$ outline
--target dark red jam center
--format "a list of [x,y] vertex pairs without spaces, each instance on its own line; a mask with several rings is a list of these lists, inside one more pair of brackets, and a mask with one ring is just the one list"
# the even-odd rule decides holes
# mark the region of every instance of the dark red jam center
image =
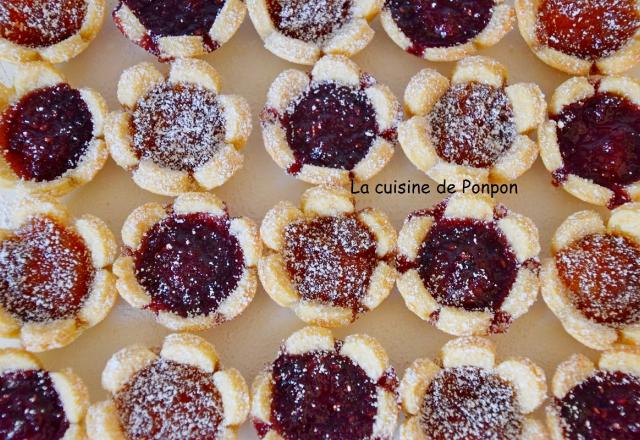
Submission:
[[588,235],[557,253],[555,257],[558,272],[563,282],[570,292],[570,298],[575,306],[587,317],[599,323],[612,326],[623,326],[640,323],[640,248],[626,237],[615,235]]
[[561,417],[562,430],[567,440],[580,440],[584,439],[595,440],[637,440],[640,436],[640,378],[619,371],[613,372],[598,371],[587,379],[576,386],[561,399],[555,399],[555,405]]
[[450,47],[466,43],[483,31],[491,20],[495,0],[386,0],[385,7],[389,10],[394,21],[403,33],[408,37],[412,44],[408,49],[410,53],[420,56],[429,48]]
[[79,91],[66,84],[59,84],[55,86],[35,90],[24,96],[15,104],[6,110],[0,119],[0,147],[5,158],[14,172],[24,180],[49,181],[56,179],[69,170],[76,168],[83,157],[93,137],[93,124],[91,114]]
[[221,396],[213,381],[213,375],[192,366],[162,359],[154,362],[138,372],[114,397],[121,424],[129,440],[173,440],[196,439],[217,439],[223,416],[223,409]]
[[81,28],[86,15],[87,5],[85,0],[0,0],[0,36],[16,44],[34,48],[52,46],[76,34]]
[[157,86],[147,93],[137,104],[132,117],[133,146],[140,158],[151,160],[160,166],[176,170],[191,171],[206,163],[218,150],[224,139],[224,118],[214,93],[199,86],[183,83],[166,83]]
[[7,440],[58,440],[63,438],[69,426],[61,401],[48,372],[41,370],[12,370],[0,374],[0,438]]
[[366,226],[353,215],[338,217],[319,217],[311,220],[292,223],[285,228],[285,241],[284,256],[287,269],[299,294],[305,299],[350,308],[357,314],[365,310],[361,302],[367,291],[371,275],[377,264],[376,241]]
[[428,387],[423,400],[420,415],[421,426],[430,439],[437,440],[508,440],[520,438],[523,418],[516,400],[515,392],[512,386],[495,374],[485,369],[471,366],[444,369],[436,376]]
[[512,107],[508,97],[503,89],[475,82],[453,85],[434,107],[430,115],[432,134],[438,154],[442,159],[456,164],[481,168],[491,167],[511,146],[517,133],[515,126]]
[[143,237],[141,246],[134,254],[136,277],[152,298],[151,309],[155,311],[169,311],[184,317],[209,314],[217,310],[221,302],[227,298],[236,287],[242,275],[244,267],[243,253],[238,241],[229,231],[229,221],[202,212],[182,215],[172,215],[154,225]]
[[609,56],[623,47],[634,35],[640,26],[640,16],[638,12],[637,2],[633,0],[544,0],[539,7],[536,28],[536,34],[539,41],[544,44],[561,52],[584,59],[595,60]]
[[31,220],[0,243],[0,305],[10,313],[26,322],[42,322],[75,316],[83,305],[94,277],[94,270],[88,249],[80,236],[48,217],[38,217]]
[[346,22],[350,16],[351,0],[266,0],[267,5],[271,19],[278,30],[288,37],[308,42],[318,43],[329,36]]

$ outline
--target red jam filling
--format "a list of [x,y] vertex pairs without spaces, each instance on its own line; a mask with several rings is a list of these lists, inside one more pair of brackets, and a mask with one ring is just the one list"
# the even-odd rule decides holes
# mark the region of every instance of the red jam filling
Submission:
[[565,438],[569,440],[607,440],[611,439],[622,440],[637,440],[640,436],[640,378],[618,371],[614,372],[598,371],[587,379],[576,386],[561,399],[555,399],[555,405],[561,417],[561,424]]
[[22,179],[40,182],[54,180],[69,170],[76,168],[83,157],[93,137],[93,124],[91,114],[79,91],[65,84],[58,85],[35,90],[22,97],[18,102],[6,110],[0,119],[0,147],[5,158],[12,170]]
[[154,312],[169,311],[184,317],[207,315],[217,310],[221,302],[231,294],[238,284],[244,269],[243,252],[238,241],[229,231],[229,221],[203,213],[193,213],[181,215],[172,215],[154,225],[143,237],[140,247],[134,252],[135,271],[138,282],[143,286],[152,299],[150,307]]
[[635,0],[544,0],[539,7],[536,28],[536,36],[541,43],[566,54],[589,60],[596,60],[611,55],[626,45],[640,27],[640,17]]
[[78,33],[82,26],[87,10],[86,0],[5,0],[0,2],[0,36],[16,44],[33,48],[47,47],[58,43]]
[[385,8],[389,10],[395,23],[412,44],[407,50],[414,55],[422,56],[426,49],[457,46],[466,43],[484,30],[491,20],[495,0],[386,0]]
[[307,42],[318,43],[330,36],[346,22],[350,16],[351,0],[317,0],[313,1],[303,0],[266,0],[271,20],[277,29],[285,35],[289,37]]
[[126,433],[126,437],[131,440],[173,440],[196,439],[214,439],[218,438],[223,416],[222,398],[213,381],[213,375],[195,367],[166,360],[160,359],[141,370],[114,396],[121,424]]
[[49,217],[37,217],[25,224],[12,235],[0,242],[0,305],[11,314],[26,322],[43,322],[72,317],[78,313],[87,296],[94,277],[94,270],[91,259],[90,253],[81,237]]
[[140,159],[149,159],[160,166],[171,169],[191,172],[211,159],[219,149],[225,137],[224,118],[215,93],[199,86],[183,83],[171,83],[165,82],[155,87],[139,100],[134,110],[132,120],[133,146]]
[[421,406],[420,421],[423,430],[431,440],[507,440],[520,438],[523,418],[518,406],[514,389],[510,384],[488,370],[471,366],[443,369],[433,380],[427,389]]
[[360,303],[367,292],[371,276],[378,262],[376,254],[376,242],[371,232],[354,214],[340,217],[319,217],[311,220],[292,223],[285,228],[285,244],[283,252],[287,270],[298,292],[304,299],[352,309],[355,314],[365,311],[365,307]]
[[613,191],[618,195],[610,208],[631,200],[623,187],[640,180],[640,107],[625,98],[615,94],[598,92],[593,96],[582,101],[566,106],[561,113],[552,117],[557,123],[557,135],[564,166],[553,174],[559,183],[571,174],[590,180]]
[[595,234],[587,236],[558,252],[555,257],[556,265],[560,278],[568,289],[571,301],[586,317],[599,323],[611,326],[624,326],[640,323],[640,247],[624,236]]
[[63,438],[69,426],[69,422],[65,415],[63,406],[49,373],[42,370],[12,370],[0,374],[0,438],[7,440],[58,440]]
[[434,107],[430,115],[432,134],[437,152],[442,159],[460,165],[482,168],[489,168],[510,148],[517,134],[511,103],[503,89],[475,82],[453,85]]

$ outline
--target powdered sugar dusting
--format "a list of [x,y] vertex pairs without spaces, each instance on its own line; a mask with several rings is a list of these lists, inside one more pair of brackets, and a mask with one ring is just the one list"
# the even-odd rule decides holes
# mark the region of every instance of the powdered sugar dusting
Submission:
[[319,44],[326,40],[347,21],[350,16],[351,0],[316,0],[312,1],[300,0],[268,0],[267,3],[271,18],[276,27],[287,36],[307,42]]

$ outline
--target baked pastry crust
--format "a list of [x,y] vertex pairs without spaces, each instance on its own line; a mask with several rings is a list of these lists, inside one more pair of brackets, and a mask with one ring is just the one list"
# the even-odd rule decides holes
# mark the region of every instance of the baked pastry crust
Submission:
[[[501,319],[497,314],[509,316],[512,321],[526,313],[537,298],[540,287],[538,275],[537,261],[540,248],[538,231],[533,221],[522,215],[505,210],[503,206],[498,206],[489,198],[460,193],[456,193],[446,201],[443,218],[478,220],[494,226],[504,237],[510,246],[516,259],[517,274],[508,294],[497,311],[488,310],[476,311],[440,304],[426,286],[417,269],[411,267],[418,264],[419,251],[430,230],[437,223],[433,213],[412,215],[406,219],[398,236],[397,254],[400,261],[404,261],[409,269],[399,275],[397,286],[408,308],[419,317],[434,324],[438,329],[456,336],[484,335],[495,332],[493,328],[494,321]],[[499,327],[499,331],[506,330]]]
[[546,379],[543,370],[529,359],[519,357],[506,359],[497,365],[495,344],[488,339],[477,337],[461,337],[448,342],[442,347],[439,359],[433,361],[427,358],[417,359],[408,367],[400,384],[399,391],[403,409],[406,415],[404,423],[400,426],[400,440],[426,440],[430,437],[424,431],[420,424],[420,413],[423,400],[431,382],[441,371],[457,367],[472,366],[487,370],[512,385],[520,411],[524,416],[522,423],[522,431],[519,440],[543,440],[548,438],[544,424],[533,417],[532,413],[545,401],[547,390]]
[[115,278],[111,272],[110,267],[116,255],[117,245],[114,237],[106,224],[100,219],[87,213],[76,219],[71,217],[64,206],[52,198],[41,196],[18,205],[14,213],[16,228],[11,230],[0,229],[0,242],[13,236],[13,231],[26,224],[32,219],[40,217],[49,217],[65,228],[71,230],[81,238],[90,253],[91,263],[95,272],[93,280],[82,306],[75,316],[41,322],[25,322],[0,306],[0,338],[4,347],[23,348],[31,352],[41,352],[69,345],[87,329],[93,327],[105,319],[115,303],[117,296]]
[[319,186],[307,190],[302,194],[300,208],[288,201],[280,202],[267,212],[260,228],[260,236],[267,249],[264,256],[259,261],[258,272],[261,283],[268,294],[278,305],[292,309],[300,319],[307,323],[327,327],[337,327],[347,325],[358,317],[351,308],[303,298],[296,287],[286,266],[284,253],[285,245],[285,229],[288,225],[298,222],[308,222],[314,219],[325,217],[339,217],[352,214],[366,227],[375,239],[377,264],[370,276],[369,283],[365,296],[359,299],[360,304],[368,310],[373,310],[383,302],[390,294],[397,276],[396,269],[388,257],[393,255],[397,234],[387,216],[378,210],[371,208],[356,211],[354,199],[347,189],[336,187]]
[[[115,162],[123,168],[132,171],[134,181],[142,188],[158,194],[173,196],[192,191],[203,190],[210,190],[223,184],[242,167],[244,157],[239,150],[245,145],[252,128],[251,116],[249,106],[245,99],[236,95],[219,95],[221,84],[220,76],[214,68],[202,60],[190,59],[177,59],[171,63],[170,73],[166,79],[151,63],[143,62],[125,70],[120,77],[117,91],[118,99],[125,110],[110,113],[105,122],[105,139]],[[150,91],[161,84],[186,84],[205,89],[214,94],[223,115],[224,139],[210,159],[190,172],[186,170],[177,170],[162,166],[150,159],[140,158],[133,147],[133,140],[130,126],[136,106]]]
[[[96,90],[81,87],[78,91],[90,114],[93,127],[92,137],[82,157],[75,168],[68,169],[65,173],[54,179],[41,181],[21,179],[15,172],[5,158],[4,154],[0,153],[0,186],[9,188],[20,187],[30,192],[37,193],[44,193],[56,196],[61,196],[91,181],[102,168],[108,159],[109,153],[103,138],[103,126],[108,110],[105,100]],[[43,62],[32,62],[18,65],[11,87],[0,86],[0,112],[4,113],[13,105],[17,103],[26,95],[36,90],[67,83],[65,77],[50,64]]]
[[102,386],[110,395],[109,399],[93,404],[88,410],[86,423],[88,438],[94,440],[124,440],[128,438],[122,428],[114,399],[116,394],[126,386],[137,374],[141,370],[160,359],[197,368],[204,373],[211,374],[222,401],[223,413],[222,425],[217,438],[228,440],[237,439],[237,428],[246,420],[250,406],[249,390],[244,379],[238,370],[231,368],[222,368],[215,347],[202,338],[188,333],[171,334],[166,337],[160,350],[150,349],[140,345],[132,345],[117,352],[108,361],[102,374]]
[[[527,134],[536,129],[544,121],[546,105],[543,93],[537,85],[530,83],[520,83],[507,86],[507,70],[503,65],[489,58],[477,56],[467,58],[457,63],[454,69],[451,81],[434,70],[425,68],[411,79],[405,91],[404,99],[406,111],[410,118],[399,125],[398,138],[401,146],[410,161],[420,170],[436,181],[446,180],[460,188],[465,178],[475,183],[511,181],[523,174],[532,166],[538,155],[538,146]],[[432,125],[429,120],[432,111],[443,96],[454,86],[474,83],[489,86],[503,91],[508,99],[513,115],[512,121],[516,132],[511,144],[489,168],[482,168],[450,162],[439,156],[432,133]]]

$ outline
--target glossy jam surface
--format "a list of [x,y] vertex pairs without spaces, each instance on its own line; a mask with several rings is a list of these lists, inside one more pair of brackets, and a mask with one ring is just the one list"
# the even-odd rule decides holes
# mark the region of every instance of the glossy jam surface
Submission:
[[523,418],[516,400],[515,390],[510,384],[491,371],[471,366],[444,369],[436,376],[428,387],[421,406],[420,423],[424,432],[433,440],[508,440],[520,438]]
[[490,167],[510,148],[517,133],[515,126],[512,105],[503,89],[475,82],[453,85],[434,107],[429,117],[432,128],[432,134],[437,152],[442,159],[456,164],[484,168]]
[[12,370],[0,374],[0,438],[7,440],[57,440],[62,439],[69,426],[61,401],[48,372],[41,370]]
[[35,90],[22,97],[19,101],[4,112],[0,121],[0,147],[5,158],[13,171],[22,179],[40,182],[53,180],[61,176],[67,171],[75,168],[83,157],[93,137],[93,124],[91,114],[79,91],[72,88],[65,84],[58,85]]
[[545,0],[539,5],[536,26],[536,35],[540,42],[563,53],[584,59],[595,60],[609,56],[623,47],[634,35],[640,26],[640,17],[635,0]]
[[173,440],[196,439],[217,439],[223,416],[222,398],[214,383],[212,374],[191,366],[166,360],[159,359],[137,372],[134,376],[115,396],[115,402],[122,427],[130,440]]
[[47,47],[58,43],[78,33],[82,26],[87,10],[87,2],[82,0],[0,0],[0,36],[16,44],[33,48]]
[[214,93],[202,87],[191,84],[166,82],[159,85],[148,92],[137,104],[134,110],[132,119],[133,147],[141,159],[148,159],[161,166],[175,170],[192,171],[204,164],[218,151],[225,135],[223,115]]
[[184,317],[209,314],[216,311],[222,301],[226,299],[236,287],[244,271],[243,253],[238,241],[229,231],[229,221],[203,213],[193,213],[181,215],[172,215],[154,225],[143,237],[141,245],[134,255],[136,277],[152,298],[151,309],[155,311],[169,311]]
[[0,305],[11,314],[26,322],[43,322],[76,316],[87,296],[94,277],[94,270],[89,251],[81,237],[49,217],[36,217],[17,230],[8,238],[0,242]]
[[366,294],[373,271],[377,264],[376,242],[372,234],[364,224],[354,215],[337,217],[320,217],[310,220],[291,223],[285,228],[285,243],[283,253],[287,269],[296,289],[304,299],[317,301],[327,304],[350,308],[355,312],[365,311],[361,301]]
[[621,326],[640,323],[640,247],[626,237],[615,235],[608,235],[593,234],[585,237],[558,252],[555,257],[559,276],[569,291],[569,297],[574,305],[587,317],[599,323],[611,326]]
[[611,439],[622,440],[637,440],[640,436],[640,378],[619,371],[613,372],[598,371],[572,389],[561,399],[555,399],[555,407],[562,419],[562,426],[566,440],[607,440]]
[[277,29],[285,35],[289,37],[307,42],[320,43],[329,37],[347,21],[350,16],[351,0],[266,0],[267,5],[271,19]]
[[407,50],[411,53],[421,57],[425,49],[455,46],[466,43],[484,30],[491,19],[495,0],[387,0],[385,6],[389,10],[394,21],[399,28],[411,42],[411,46]]

